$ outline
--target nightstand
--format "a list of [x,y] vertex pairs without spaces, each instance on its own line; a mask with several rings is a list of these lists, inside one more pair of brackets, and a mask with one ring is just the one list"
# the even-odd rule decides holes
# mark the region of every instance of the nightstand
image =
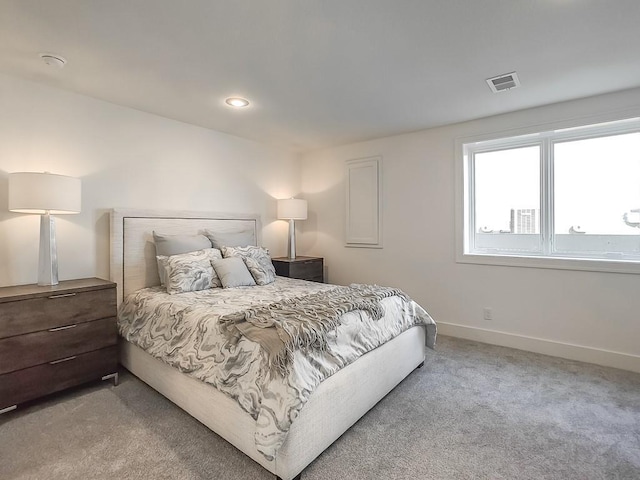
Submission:
[[287,257],[280,257],[272,259],[277,275],[287,277],[319,282],[324,282],[323,263],[323,258],[319,257],[313,257],[297,256],[294,260]]
[[15,409],[18,404],[95,379],[113,379],[117,385],[118,373],[116,306],[116,283],[94,278],[59,282],[56,286],[25,285],[0,288],[0,414]]

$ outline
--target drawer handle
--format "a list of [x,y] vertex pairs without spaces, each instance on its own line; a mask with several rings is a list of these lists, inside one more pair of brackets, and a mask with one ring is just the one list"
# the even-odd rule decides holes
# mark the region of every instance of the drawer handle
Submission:
[[54,295],[47,297],[50,299],[55,299],[67,297],[72,297],[77,295],[77,293],[69,293],[65,294],[62,294]]
[[52,328],[47,331],[51,332],[55,332],[73,328],[77,326],[77,324],[72,324],[74,325],[69,325],[60,327]]
[[76,356],[72,356],[68,357],[54,361],[49,362],[50,365],[53,365],[61,363],[72,360],[76,358]]

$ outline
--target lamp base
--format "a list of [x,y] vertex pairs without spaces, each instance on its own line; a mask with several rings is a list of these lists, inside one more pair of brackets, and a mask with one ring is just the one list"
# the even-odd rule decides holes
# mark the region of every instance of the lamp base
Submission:
[[295,222],[292,218],[289,221],[289,228],[288,251],[288,259],[296,259],[296,249],[295,226]]
[[58,267],[55,228],[55,219],[48,213],[41,215],[40,230],[39,264],[38,273],[38,285],[45,286],[58,285]]

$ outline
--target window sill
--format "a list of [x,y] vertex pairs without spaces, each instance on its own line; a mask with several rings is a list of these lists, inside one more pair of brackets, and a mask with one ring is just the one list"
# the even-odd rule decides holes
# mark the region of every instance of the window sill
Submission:
[[618,260],[586,259],[582,258],[578,259],[574,258],[553,257],[497,255],[485,254],[464,254],[458,253],[456,257],[456,262],[460,263],[486,265],[515,267],[536,268],[566,270],[585,271],[630,274],[640,274],[640,262]]

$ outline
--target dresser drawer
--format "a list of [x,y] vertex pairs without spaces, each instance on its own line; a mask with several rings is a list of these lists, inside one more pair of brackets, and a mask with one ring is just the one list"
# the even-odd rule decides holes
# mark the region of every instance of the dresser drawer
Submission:
[[117,372],[117,346],[114,346],[79,355],[69,359],[52,363],[47,363],[37,366],[5,374],[0,376],[0,409],[23,402],[95,379],[99,379],[103,376]]
[[0,303],[0,338],[8,337],[78,323],[86,322],[103,318],[116,316],[116,291],[114,287],[97,290],[66,293],[62,292],[30,299],[11,301]]
[[117,344],[117,327],[115,317],[52,328],[51,329],[23,335],[0,339],[0,374],[6,373],[95,350]]
[[322,272],[323,264],[322,260],[317,260],[307,260],[305,261],[292,263],[289,268],[290,276],[294,278],[309,279],[316,277],[322,276]]
[[301,256],[294,259],[283,257],[272,258],[272,261],[276,271],[276,274],[280,276],[301,279],[311,281],[324,282],[323,261],[323,257],[307,257]]

